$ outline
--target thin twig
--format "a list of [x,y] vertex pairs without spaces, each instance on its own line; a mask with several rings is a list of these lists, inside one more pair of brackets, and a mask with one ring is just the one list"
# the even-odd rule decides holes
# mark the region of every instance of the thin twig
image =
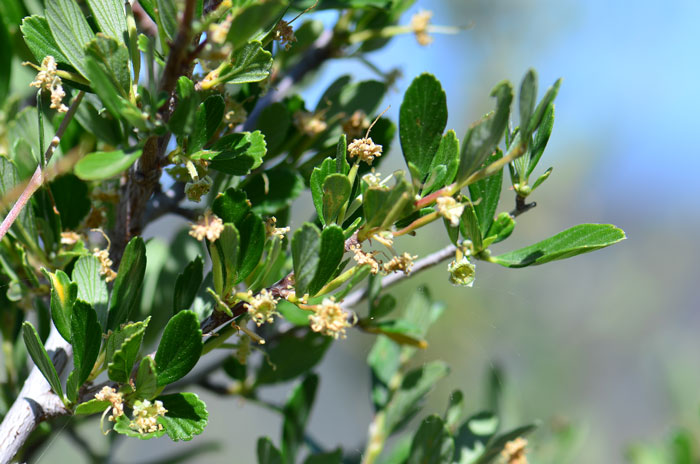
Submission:
[[537,202],[526,203],[526,198],[516,194],[516,200],[515,198],[516,205],[515,209],[512,210],[509,214],[514,218],[524,213],[537,206]]
[[[442,249],[435,252],[421,259],[415,263],[410,274],[399,273],[395,273],[383,278],[381,284],[382,290],[397,284],[408,278],[414,277],[415,275],[436,265],[454,256],[456,249],[454,245],[450,244]],[[347,307],[355,306],[368,297],[368,289],[367,287],[349,294],[343,301],[343,305]]]
[[[41,186],[44,180],[43,171],[44,166],[39,164],[29,182],[20,196],[8,214],[0,225],[0,240],[2,240],[8,231],[32,196]],[[80,91],[76,97],[61,123],[56,133],[44,155],[44,159],[48,162],[56,149],[68,125],[72,119],[85,93],[84,91]]]

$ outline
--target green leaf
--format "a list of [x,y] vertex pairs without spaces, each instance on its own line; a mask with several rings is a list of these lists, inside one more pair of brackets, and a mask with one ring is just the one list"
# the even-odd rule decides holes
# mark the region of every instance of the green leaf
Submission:
[[304,464],[342,464],[342,449],[337,449],[337,450],[330,452],[314,454],[308,456],[304,462]]
[[[74,367],[72,375],[77,383],[75,386],[78,388],[83,385],[90,375],[98,358],[102,340],[102,333],[101,328],[97,320],[97,316],[95,310],[87,303],[78,299],[74,305],[71,323],[71,343],[73,347],[73,353]],[[69,397],[74,399],[77,395],[77,388],[76,390],[67,392]]]
[[314,205],[317,213],[322,225],[325,225],[325,218],[323,212],[323,198],[324,194],[323,187],[326,178],[337,172],[337,161],[335,161],[331,158],[327,158],[321,163],[320,167],[315,167],[312,172],[310,178],[310,188]]
[[70,62],[60,49],[50,30],[48,22],[44,16],[34,15],[23,19],[20,28],[26,44],[39,64],[47,56],[53,56],[57,63],[66,64],[70,64]]
[[125,342],[129,339],[144,333],[150,321],[150,317],[146,319],[146,320],[123,325],[118,329],[110,333],[105,346],[105,364],[108,364],[112,362],[116,352],[122,348]]
[[413,417],[419,411],[421,401],[439,380],[443,378],[448,374],[449,370],[446,364],[438,361],[434,361],[410,372],[405,376],[400,387],[394,394],[385,409],[386,416],[385,429],[389,435]]
[[284,417],[282,435],[282,453],[287,464],[294,464],[297,452],[304,439],[306,424],[308,420],[315,397],[319,381],[318,375],[313,374],[306,377],[303,382],[296,387],[285,405],[283,413]]
[[173,315],[181,310],[185,309],[189,309],[192,305],[203,280],[203,261],[201,256],[198,256],[186,266],[182,273],[179,274],[176,280],[173,299]]
[[257,452],[258,464],[283,464],[283,458],[279,450],[275,447],[270,438],[266,437],[262,437],[258,439],[257,446]]
[[238,257],[238,274],[235,283],[239,283],[250,275],[259,263],[263,253],[266,238],[265,225],[261,218],[252,212],[236,225],[240,235],[240,249]]
[[135,394],[140,398],[151,400],[156,394],[158,390],[157,381],[156,368],[154,360],[150,356],[146,356],[141,360],[135,379]]
[[109,37],[99,35],[86,46],[85,51],[88,59],[98,65],[113,85],[117,88],[119,95],[128,101],[129,94],[131,89],[131,76],[129,68],[129,52],[126,46],[121,42]]
[[128,321],[136,304],[143,281],[146,267],[146,250],[144,240],[140,237],[134,237],[127,245],[122,258],[112,292],[107,327],[112,330],[118,328],[120,324]]
[[74,0],[56,0],[47,2],[45,14],[52,34],[61,50],[68,59],[73,67],[80,72],[83,76],[87,76],[85,64],[85,55],[84,48],[95,36],[87,22],[80,8]]
[[[245,83],[258,82],[267,78],[273,62],[271,53],[263,48],[262,43],[258,41],[254,41],[246,44],[234,53],[233,64],[227,69],[221,72],[219,77],[218,82],[232,84],[241,84]],[[234,30],[232,25],[232,31]]]
[[22,325],[23,337],[28,353],[37,367],[49,384],[54,392],[63,399],[63,393],[59,377],[51,360],[33,325],[26,320]]
[[92,399],[88,401],[77,405],[74,411],[74,415],[90,415],[104,412],[108,407],[111,407],[111,403],[108,401],[100,401],[96,399]]
[[530,130],[530,120],[535,108],[537,96],[537,74],[533,69],[529,69],[521,83],[519,97],[519,105],[520,127],[524,137],[529,138],[531,133]]
[[69,276],[59,269],[55,274],[46,272],[45,273],[49,279],[51,286],[51,300],[50,304],[52,321],[60,334],[66,341],[70,342],[71,338],[71,320],[73,312],[73,307],[78,294],[78,285],[70,281]]
[[49,185],[56,207],[60,214],[61,220],[61,224],[64,230],[77,230],[81,222],[89,212],[91,208],[91,202],[89,197],[87,184],[72,174],[66,174],[54,179]]
[[135,330],[129,330],[127,335],[123,340],[118,349],[114,351],[108,363],[108,376],[113,382],[125,383],[129,382],[134,364],[137,360],[142,341],[144,336],[147,323],[141,325]]
[[462,234],[466,239],[471,240],[474,246],[474,250],[477,252],[483,249],[482,235],[480,229],[480,225],[474,205],[470,202],[467,202],[464,206],[464,210],[460,222],[460,230]]
[[162,30],[168,38],[169,42],[173,41],[177,34],[178,29],[177,12],[177,6],[174,0],[155,0],[157,7],[155,11],[159,20],[159,29],[159,33]]
[[75,264],[72,273],[72,279],[78,286],[77,298],[86,302],[94,308],[97,314],[98,321],[102,327],[106,330],[108,301],[108,291],[106,283],[101,275],[101,267],[99,261],[93,256],[81,256]]
[[222,219],[223,223],[228,223],[239,224],[251,211],[251,207],[247,199],[245,192],[232,188],[228,188],[223,194],[219,194],[215,199],[212,205],[212,210],[216,216]]
[[231,291],[236,281],[238,266],[239,244],[240,240],[238,231],[231,223],[225,223],[219,239],[209,243],[209,249],[212,262],[212,274],[215,292],[220,295],[224,295]]
[[[530,151],[530,158],[526,174],[529,176],[537,165],[546,147],[552,132],[554,121],[554,105],[552,102],[546,109],[536,133],[533,144]],[[533,189],[535,188],[533,184]]]
[[295,283],[296,295],[303,295],[307,293],[309,286],[314,279],[319,260],[319,252],[321,239],[321,235],[317,227],[310,223],[304,223],[301,228],[296,231],[293,236],[291,245]]
[[264,137],[260,131],[248,132],[230,134],[219,139],[211,148],[208,153],[197,156],[193,155],[192,159],[206,159],[211,160],[210,167],[227,174],[238,175],[246,175],[252,170],[258,167],[262,164],[262,160],[266,153],[266,146]]
[[351,195],[352,185],[348,177],[342,174],[333,174],[325,178],[323,185],[323,215],[325,224],[337,223],[339,214],[348,201]]
[[202,334],[196,314],[191,311],[181,311],[170,319],[165,328],[155,356],[155,360],[158,380],[158,386],[163,386],[174,382],[188,373],[198,361],[202,351]]
[[177,104],[173,113],[168,122],[168,126],[175,135],[182,136],[192,134],[196,119],[197,112],[200,104],[199,97],[195,91],[194,83],[187,76],[181,76],[178,80],[176,86]]
[[506,267],[517,268],[546,263],[551,261],[568,258],[612,245],[626,238],[625,234],[621,229],[609,224],[581,224],[561,232],[549,238],[530,246],[491,258],[491,261]]
[[[501,193],[503,174],[503,170],[493,175],[482,179],[470,185],[469,186],[469,193],[472,201],[475,214],[478,219],[479,228],[482,237],[485,237],[494,220],[494,216],[497,209]],[[483,166],[489,165],[503,157],[501,150],[497,149],[495,153],[488,157]]]
[[485,240],[485,247],[487,247],[494,243],[497,243],[504,240],[510,236],[516,224],[515,219],[507,212],[501,212],[488,230],[487,236],[487,240]]
[[303,178],[294,170],[282,167],[277,167],[273,169],[266,170],[248,178],[241,187],[246,193],[253,206],[252,208],[255,213],[263,215],[273,215],[284,208],[290,206],[295,198],[303,191],[305,187]]
[[371,235],[374,230],[379,229],[387,229],[398,220],[409,214],[413,211],[413,203],[414,199],[412,186],[405,179],[402,172],[398,171],[394,173],[395,184],[392,188],[380,187],[373,187],[369,188],[364,192],[363,203],[363,209],[366,221],[362,229],[361,233]]
[[414,437],[411,447],[411,452],[407,464],[451,464],[454,451],[454,441],[445,425],[440,417],[436,415],[432,415],[424,419]]
[[389,453],[383,453],[380,457],[379,464],[405,464],[410,457],[412,441],[412,437],[405,435],[399,438]]
[[307,289],[311,295],[315,295],[336,274],[345,251],[344,244],[344,236],[343,231],[339,226],[331,225],[322,230],[320,240],[320,249],[318,253],[318,262],[314,276]]
[[212,95],[205,99],[199,106],[196,113],[193,132],[189,139],[187,148],[189,153],[194,153],[203,149],[206,144],[216,133],[222,121],[225,110],[225,104],[222,95]]
[[396,298],[389,294],[385,294],[378,299],[372,302],[370,306],[369,318],[375,320],[379,319],[386,315],[390,313],[395,309],[397,301]]
[[304,310],[303,310],[294,304],[282,299],[277,303],[277,310],[282,316],[285,319],[291,323],[298,326],[309,326],[309,312]]
[[476,464],[485,451],[488,444],[498,430],[499,420],[495,415],[489,412],[480,412],[467,419],[459,428],[455,436],[454,462],[460,464]]
[[189,441],[196,435],[201,434],[206,426],[208,421],[208,412],[206,408],[206,404],[194,393],[178,393],[160,396],[156,399],[161,401],[164,407],[168,412],[157,421],[164,426],[165,431],[173,441]]
[[430,173],[430,168],[439,145],[447,120],[447,106],[445,93],[436,77],[430,74],[424,73],[416,78],[405,92],[403,101],[400,109],[399,134],[405,160],[414,164],[420,173],[421,177],[418,181],[423,182]]
[[464,181],[474,172],[479,169],[487,158],[495,149],[503,136],[509,120],[510,107],[513,97],[513,90],[510,82],[504,81],[497,85],[491,93],[491,96],[496,98],[496,110],[482,119],[470,128],[463,142],[459,169],[457,177],[459,183]]
[[270,27],[280,16],[285,6],[277,0],[263,2],[249,2],[248,6],[235,16],[232,22],[226,41],[232,45],[234,50],[246,46],[250,39],[258,35],[259,31]]
[[[10,86],[12,63],[12,47],[6,46],[0,47],[0,68],[3,72],[0,72],[0,107],[3,106]],[[3,18],[0,18],[0,43],[5,44],[10,44],[10,38]]]
[[444,421],[451,434],[454,434],[455,429],[459,426],[459,422],[461,417],[464,406],[464,398],[463,393],[459,390],[454,390],[449,397],[449,403],[444,417]]
[[87,1],[98,25],[103,33],[113,38],[128,43],[125,39],[127,32],[126,16],[124,8],[124,3],[120,0],[87,0]]
[[457,173],[460,155],[459,148],[459,141],[454,131],[450,130],[442,137],[435,156],[432,160],[429,171],[430,173],[426,180],[426,186],[421,195],[425,196],[438,190],[453,181]]
[[348,174],[350,170],[350,166],[347,157],[347,138],[345,134],[341,134],[338,142],[336,146],[336,168],[335,172],[342,174]]
[[529,124],[529,133],[534,132],[540,125],[546,112],[552,104],[558,93],[562,80],[560,77],[552,86],[548,88],[545,94],[535,110]]
[[110,178],[120,174],[131,166],[142,154],[142,150],[139,149],[127,154],[120,150],[108,152],[94,152],[87,155],[78,161],[74,168],[75,175],[81,179],[86,180],[102,180]]
[[281,337],[277,343],[266,350],[267,356],[261,365],[256,378],[256,385],[279,383],[291,380],[309,371],[321,361],[333,339],[314,332],[309,332],[303,337],[289,335]]

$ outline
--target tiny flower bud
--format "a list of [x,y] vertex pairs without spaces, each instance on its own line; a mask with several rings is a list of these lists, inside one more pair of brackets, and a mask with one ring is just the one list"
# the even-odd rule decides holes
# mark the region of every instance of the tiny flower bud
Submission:
[[456,201],[453,197],[447,196],[437,198],[436,207],[437,212],[451,223],[452,227],[457,227],[464,209],[464,205]]

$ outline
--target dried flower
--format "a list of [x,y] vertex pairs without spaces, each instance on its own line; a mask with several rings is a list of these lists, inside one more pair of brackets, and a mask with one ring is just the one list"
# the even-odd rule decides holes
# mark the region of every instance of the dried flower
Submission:
[[275,237],[279,238],[280,240],[284,239],[285,235],[291,230],[290,227],[284,227],[280,228],[276,227],[277,219],[273,216],[268,218],[265,225],[266,227],[266,235],[268,238]]
[[422,10],[411,17],[411,27],[420,46],[426,46],[433,42],[433,38],[428,33],[428,27],[433,14],[431,11]]
[[294,124],[305,135],[313,137],[319,134],[327,129],[327,123],[324,121],[321,113],[317,113],[313,114],[305,111],[298,111],[294,113]]
[[280,20],[275,29],[274,40],[280,41],[280,43],[285,46],[285,50],[290,50],[292,46],[292,43],[297,41],[292,27],[289,23],[284,20]]
[[246,308],[253,321],[259,326],[266,322],[271,323],[274,321],[273,316],[278,314],[276,310],[277,303],[279,299],[274,297],[268,290],[264,289],[257,295],[252,296],[252,292],[249,292],[250,299],[244,305]]
[[343,121],[342,126],[343,132],[351,139],[356,139],[361,137],[369,127],[370,124],[364,111],[360,110],[356,110],[349,118]]
[[188,199],[192,201],[197,202],[201,201],[201,197],[208,193],[213,183],[212,179],[206,175],[205,176],[196,180],[190,181],[186,183],[185,189],[185,193]]
[[374,256],[375,256],[377,252],[373,252],[367,253],[363,252],[359,244],[355,244],[350,247],[350,249],[354,254],[354,260],[360,265],[369,265],[371,273],[376,275],[380,270],[379,263]]
[[[108,420],[114,422],[116,419],[124,414],[124,410],[122,393],[118,392],[113,388],[105,385],[95,396],[95,399],[99,401],[107,401],[111,403],[111,410],[112,414],[108,417]],[[109,409],[104,413],[106,414]]]
[[191,225],[190,235],[198,240],[203,240],[205,237],[212,242],[218,239],[224,228],[223,222],[220,218],[208,211],[206,211],[203,216],[200,217],[197,223]]
[[63,88],[61,79],[57,74],[57,64],[53,56],[49,55],[42,60],[40,70],[35,79],[30,86],[49,91],[51,95],[51,103],[50,108],[55,109],[59,112],[68,112],[68,107],[61,102],[66,95]]
[[448,271],[450,274],[449,281],[454,285],[471,287],[475,279],[475,265],[471,263],[467,257],[463,256],[461,259],[452,261],[448,266]]
[[143,400],[134,402],[133,413],[134,417],[129,426],[142,434],[155,432],[163,429],[163,426],[157,422],[158,417],[164,416],[167,412],[161,401],[157,400],[152,403],[148,400]]
[[361,139],[355,139],[348,147],[349,155],[351,158],[358,157],[360,160],[365,162],[369,165],[371,165],[374,159],[382,155],[382,146],[374,143],[371,137],[366,137]]
[[109,282],[117,278],[117,273],[113,271],[111,267],[113,263],[109,256],[109,252],[108,249],[93,248],[93,255],[99,260],[101,268],[100,270],[100,274],[105,277],[105,281]]
[[456,201],[453,197],[448,196],[438,197],[436,204],[436,209],[439,214],[449,221],[453,227],[458,226],[462,214],[464,210],[464,205]]
[[384,264],[384,271],[388,273],[393,272],[403,271],[405,275],[410,274],[415,260],[418,256],[412,256],[405,252],[402,255],[393,257],[389,262]]
[[394,237],[392,233],[388,231],[382,231],[372,236],[372,238],[385,246],[390,249],[393,247],[393,243]]
[[351,327],[355,321],[354,314],[352,317],[352,322],[349,320],[351,315],[342,309],[340,305],[331,297],[324,299],[321,305],[316,305],[314,309],[314,314],[309,316],[311,329],[316,332],[322,333],[323,335],[330,336],[336,339],[341,338],[346,338],[346,328]]
[[526,439],[519,437],[514,440],[508,441],[505,445],[501,453],[502,456],[507,464],[527,464],[526,447],[528,443]]

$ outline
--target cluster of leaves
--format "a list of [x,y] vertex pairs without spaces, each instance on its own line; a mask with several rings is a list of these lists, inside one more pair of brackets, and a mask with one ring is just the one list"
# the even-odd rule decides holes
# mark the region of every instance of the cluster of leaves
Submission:
[[[203,431],[208,415],[205,404],[193,393],[164,393],[164,388],[185,377],[204,355],[216,349],[235,350],[222,367],[235,384],[226,390],[257,401],[259,388],[304,377],[282,409],[284,424],[279,452],[268,438],[258,442],[260,462],[294,462],[305,440],[304,429],[320,379],[311,373],[334,339],[309,324],[320,305],[339,304],[354,290],[369,300],[369,311],[354,318],[356,328],[379,336],[368,360],[373,378],[372,400],[376,411],[365,462],[376,460],[386,439],[406,426],[435,382],[447,374],[447,366],[437,361],[411,371],[406,364],[443,308],[421,292],[400,316],[392,296],[382,293],[382,278],[369,262],[354,262],[348,254],[376,238],[409,235],[441,217],[456,254],[451,281],[467,285],[473,278],[462,277],[476,259],[514,268],[540,264],[599,249],[624,239],[624,232],[608,224],[578,225],[528,247],[492,257],[489,247],[509,237],[515,228],[514,215],[498,211],[505,166],[509,167],[516,195],[523,200],[549,176],[551,167],[530,186],[529,178],[541,158],[552,130],[558,81],[537,101],[537,76],[530,70],[523,79],[517,99],[519,127],[510,129],[514,87],[507,81],[494,87],[495,109],[470,127],[461,144],[453,130],[446,131],[447,99],[439,81],[431,74],[420,74],[407,89],[400,110],[398,135],[409,175],[399,170],[382,180],[347,142],[368,139],[388,154],[398,127],[381,116],[369,127],[388,88],[387,79],[356,82],[344,75],[331,84],[312,111],[299,95],[276,95],[277,78],[311,71],[324,60],[345,54],[361,56],[384,45],[412,0],[325,0],[316,7],[344,10],[332,32],[313,19],[299,26],[290,50],[275,45],[285,13],[311,7],[314,2],[186,0],[183,10],[176,0],[139,0],[144,16],[138,24],[130,3],[119,0],[48,0],[44,11],[31,11],[19,0],[11,0],[1,6],[11,13],[0,25],[0,37],[13,33],[22,57],[41,65],[50,56],[58,63],[55,75],[73,104],[68,116],[50,110],[40,90],[36,106],[25,106],[19,96],[5,101],[9,81],[0,79],[0,100],[10,121],[0,157],[0,197],[11,197],[37,166],[60,173],[38,189],[0,244],[2,337],[11,354],[0,413],[4,415],[27,374],[22,345],[71,414],[106,414],[115,403],[94,398],[100,386],[116,389],[126,405],[126,415],[115,415],[114,432],[146,439],[164,435],[184,441]],[[486,463],[498,455],[507,441],[531,430],[530,426],[497,436],[498,419],[484,412],[461,422],[461,393],[454,394],[445,417],[431,416],[383,462],[424,462],[423,457],[439,457],[435,462]],[[159,195],[162,166],[168,166],[177,201],[170,211],[191,216],[203,214],[204,247],[185,252],[192,240],[180,233],[170,256],[164,243],[131,236],[131,225],[155,219],[132,202],[133,189],[144,188],[145,199]],[[51,324],[72,347],[74,367],[64,385],[44,346]],[[146,433],[136,430],[128,417],[133,407],[146,401],[160,402],[168,412],[157,418],[160,428]],[[308,188],[317,216],[283,239],[277,229],[292,223],[291,203]],[[275,299],[278,324],[248,329],[252,299],[264,293]],[[114,242],[118,267],[113,285],[107,250],[91,249],[88,230],[100,226]],[[63,121],[68,125],[50,161],[45,166],[44,146]],[[251,342],[265,339],[264,356],[249,356]],[[306,462],[341,462],[340,450]],[[459,213],[451,216],[439,207],[448,198]],[[26,318],[31,308],[36,308],[39,331]],[[210,236],[209,218],[222,224]],[[159,339],[151,355],[143,348]],[[117,243],[128,228],[128,243]],[[151,35],[140,24],[153,24]],[[384,159],[377,155],[372,169]]]

